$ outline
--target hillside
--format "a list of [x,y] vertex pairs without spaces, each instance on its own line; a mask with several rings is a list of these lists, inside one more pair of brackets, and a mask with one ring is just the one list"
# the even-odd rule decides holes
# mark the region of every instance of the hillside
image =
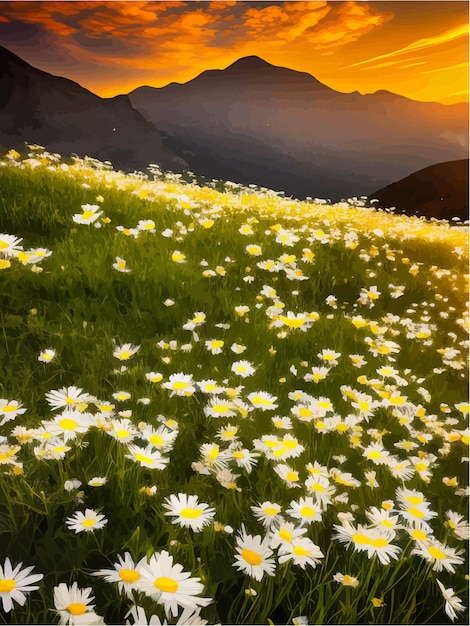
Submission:
[[145,169],[149,163],[157,163],[165,168],[182,169],[182,162],[168,149],[163,144],[162,137],[154,125],[147,121],[133,108],[127,95],[108,99],[99,97],[70,80],[52,75],[34,68],[0,45],[0,145],[24,149],[25,142],[34,143],[44,146],[50,151],[66,155],[74,154],[112,161],[115,167],[122,167],[128,171],[134,169]]
[[465,221],[469,216],[469,159],[464,159],[437,164],[420,170],[407,177],[371,194],[370,199],[378,199],[377,207],[396,207],[397,211],[402,211],[409,215],[415,215],[427,217],[435,217],[439,219],[451,219],[455,216]]
[[[270,190],[214,180],[205,186],[172,174],[126,175],[95,159],[60,158],[32,145],[26,153],[9,152],[0,158],[0,316],[2,327],[0,358],[0,559],[1,622],[20,624],[217,624],[434,624],[467,623],[468,372],[466,366],[469,321],[464,284],[469,274],[465,227],[392,214],[346,203],[306,202],[284,198]],[[446,597],[452,588],[454,613],[449,612]]]

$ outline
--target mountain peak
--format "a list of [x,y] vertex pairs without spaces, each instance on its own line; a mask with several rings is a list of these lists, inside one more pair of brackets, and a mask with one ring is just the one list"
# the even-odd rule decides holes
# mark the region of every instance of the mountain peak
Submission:
[[270,67],[274,66],[261,58],[255,55],[251,55],[239,59],[226,68],[226,70],[249,71],[263,69]]

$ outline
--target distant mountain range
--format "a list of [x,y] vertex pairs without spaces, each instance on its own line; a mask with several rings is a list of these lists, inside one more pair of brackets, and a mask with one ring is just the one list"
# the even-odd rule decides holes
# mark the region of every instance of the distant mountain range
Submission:
[[375,193],[370,194],[370,199],[380,200],[373,205],[384,208],[395,207],[398,211],[410,215],[415,215],[445,219],[458,217],[463,220],[469,219],[469,159],[462,159],[438,164],[422,169],[401,180],[391,184]]
[[309,196],[338,200],[354,196],[369,195],[418,170],[434,164],[468,158],[468,106],[463,104],[420,103],[383,90],[369,95],[336,92],[309,74],[272,65],[255,56],[240,59],[225,69],[206,71],[185,84],[172,83],[163,88],[141,87],[129,93],[111,98],[100,98],[71,80],[54,76],[34,68],[6,49],[0,46],[0,143],[6,148],[23,146],[25,141],[45,146],[48,150],[67,155],[74,153],[111,161],[116,168],[145,170],[149,163],[159,163],[164,170],[181,171],[186,167],[201,176],[269,187],[299,198]]
[[85,155],[112,162],[114,166],[129,170],[144,168],[150,163],[159,163],[167,169],[181,169],[181,163],[170,150],[164,147],[162,137],[153,124],[147,121],[132,106],[128,97],[123,95],[108,99],[101,98],[68,79],[54,76],[34,68],[6,49],[0,46],[0,143],[5,147],[24,147],[24,141],[45,146],[49,150],[65,155],[76,153],[81,156]]
[[421,168],[439,162],[468,157],[468,107],[464,104],[447,105],[417,102],[383,90],[370,95],[337,92],[323,84],[311,75],[272,65],[254,56],[241,59],[223,70],[208,70],[185,84],[172,83],[163,88],[139,87],[128,94],[133,106],[158,128],[170,136],[172,149],[183,156],[195,173],[211,177],[264,185],[299,197],[314,196],[336,200],[356,195],[366,195]]

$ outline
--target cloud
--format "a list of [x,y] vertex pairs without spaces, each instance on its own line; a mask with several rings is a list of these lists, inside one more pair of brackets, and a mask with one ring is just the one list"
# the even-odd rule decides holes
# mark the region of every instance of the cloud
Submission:
[[435,36],[419,39],[411,43],[404,47],[385,54],[380,55],[352,64],[346,66],[341,69],[346,69],[371,63],[378,60],[402,55],[419,50],[422,50],[435,47],[458,39],[462,37],[468,37],[469,31],[469,24],[462,24]]
[[438,72],[452,70],[452,69],[467,68],[469,67],[469,62],[467,61],[465,62],[449,66],[434,68],[420,73],[424,74]]

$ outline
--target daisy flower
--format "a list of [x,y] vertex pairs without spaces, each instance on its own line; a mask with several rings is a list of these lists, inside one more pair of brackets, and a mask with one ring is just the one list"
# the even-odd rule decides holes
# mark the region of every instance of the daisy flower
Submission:
[[114,393],[113,392],[112,396],[115,400],[120,401],[120,402],[125,401],[131,398],[131,394],[129,392],[125,391],[119,391]]
[[222,417],[232,417],[236,415],[234,403],[232,401],[223,399],[218,396],[215,396],[210,399],[208,403],[204,409],[204,414],[209,417],[219,418]]
[[76,214],[73,215],[73,220],[75,223],[87,225],[94,223],[98,219],[100,215],[102,215],[103,211],[99,211],[100,207],[97,205],[83,204],[85,205],[81,205],[82,213]]
[[464,563],[464,559],[460,556],[459,557],[460,552],[441,543],[435,539],[433,541],[412,550],[411,554],[416,554],[432,564],[432,569],[437,572],[440,572],[444,570],[455,573],[454,565],[460,565]]
[[54,588],[54,601],[55,611],[59,614],[60,624],[71,626],[82,624],[86,626],[90,626],[96,624],[104,624],[103,619],[93,611],[94,606],[91,602],[95,600],[91,594],[93,588],[80,589],[75,581],[72,586],[68,587],[66,583],[61,583]]
[[38,361],[40,361],[46,363],[50,362],[55,358],[56,354],[55,350],[51,349],[46,349],[42,351],[41,351],[38,357]]
[[22,246],[19,245],[22,239],[8,234],[0,234],[0,255],[7,258],[16,255],[16,253],[22,250]]
[[237,354],[240,354],[246,350],[246,346],[237,343],[233,343],[230,348],[231,350],[232,351]]
[[89,394],[83,392],[83,390],[74,386],[70,386],[68,387],[64,387],[58,390],[53,390],[45,394],[46,400],[51,407],[51,410],[57,410],[63,408],[69,408],[73,406],[78,407],[82,404],[86,404],[93,400]]
[[253,392],[248,395],[248,399],[255,408],[260,408],[264,411],[278,408],[278,405],[274,403],[278,398],[264,391],[260,391],[258,392]]
[[338,573],[333,576],[333,580],[343,585],[344,586],[357,587],[359,584],[359,580],[356,578],[352,576],[346,574],[344,575],[340,573]]
[[254,536],[247,534],[243,524],[241,530],[237,538],[236,560],[232,565],[238,569],[258,581],[262,579],[265,573],[271,576],[275,575],[275,563],[273,553],[269,546],[269,535],[263,539],[258,535]]
[[470,528],[467,520],[461,515],[453,511],[449,510],[446,513],[447,520],[444,524],[451,529],[454,535],[461,539],[469,541],[470,537]]
[[342,526],[334,525],[337,532],[331,537],[338,540],[341,543],[345,543],[353,546],[356,551],[366,551],[369,559],[370,559],[376,554],[382,564],[386,565],[390,563],[390,558],[398,559],[401,550],[398,546],[391,544],[387,536],[379,530],[375,528],[367,528],[359,524],[357,529],[349,522],[346,520]]
[[222,349],[224,345],[224,341],[223,340],[211,339],[213,340],[209,340],[205,341],[205,345],[207,350],[210,351],[213,355],[217,354],[221,354],[223,350]]
[[90,486],[95,487],[100,487],[105,485],[108,481],[109,480],[105,477],[95,477],[91,479],[86,483]]
[[301,487],[300,482],[299,473],[295,470],[286,464],[276,464],[273,469],[280,478],[290,487]]
[[231,370],[233,372],[244,378],[252,376],[256,370],[250,362],[245,360],[239,360],[241,361],[236,361],[232,363]]
[[149,562],[142,567],[142,578],[138,585],[139,590],[164,606],[166,615],[178,616],[178,606],[187,609],[194,609],[198,606],[207,606],[212,599],[198,597],[204,588],[199,578],[191,578],[189,573],[184,571],[182,565],[173,563],[173,557],[166,551],[161,552],[153,554]]
[[178,373],[170,375],[169,382],[163,383],[162,386],[166,389],[171,390],[171,398],[173,395],[184,396],[191,396],[196,390],[192,376],[188,374]]
[[63,411],[60,415],[56,415],[53,421],[42,421],[43,426],[54,436],[62,436],[64,443],[70,439],[75,439],[78,434],[82,434],[88,431],[92,423],[90,414],[83,414],[76,410],[72,409]]
[[112,264],[112,267],[118,271],[124,273],[131,273],[132,270],[127,267],[127,261],[119,257],[116,257],[115,263]]
[[126,454],[125,457],[139,463],[142,467],[146,467],[152,469],[157,469],[161,470],[164,469],[169,462],[169,458],[163,457],[159,451],[154,449],[153,445],[149,445],[145,448],[134,444],[128,445],[129,454]]
[[260,246],[253,244],[248,244],[245,249],[248,253],[249,254],[253,256],[259,256],[262,254],[262,250]]
[[121,443],[128,443],[132,441],[137,436],[138,432],[136,428],[129,419],[126,418],[122,419],[112,419],[109,423],[109,428],[106,433]]
[[215,509],[204,503],[199,503],[197,496],[180,493],[177,496],[172,494],[164,501],[163,506],[167,511],[165,515],[174,517],[173,523],[182,527],[186,527],[198,532],[213,520],[215,513]]
[[461,612],[465,610],[466,607],[463,605],[461,600],[455,594],[453,589],[451,588],[446,589],[442,583],[438,580],[436,580],[443,597],[446,600],[444,609],[446,613],[450,618],[453,622],[457,617],[457,612]]
[[33,566],[26,567],[22,571],[20,562],[17,566],[13,567],[8,557],[6,557],[3,566],[0,565],[0,600],[2,601],[3,609],[6,613],[10,612],[13,607],[13,601],[22,606],[26,603],[26,593],[39,589],[39,586],[34,584],[43,578],[43,574],[32,574]]
[[251,506],[251,510],[258,521],[262,522],[265,528],[268,529],[275,523],[282,519],[281,515],[282,509],[280,505],[269,501],[264,501],[261,505],[257,506]]
[[133,346],[132,344],[126,343],[121,346],[117,346],[114,351],[113,354],[114,357],[122,361],[127,360],[136,354],[140,348],[140,346]]
[[324,349],[316,355],[322,360],[329,366],[336,366],[338,363],[337,359],[341,356],[341,353],[338,353],[333,350],[329,349]]
[[300,526],[296,526],[291,522],[286,522],[279,518],[275,527],[271,529],[269,537],[270,543],[269,542],[270,548],[274,549],[288,545],[302,536],[307,533],[307,528]]
[[303,497],[298,501],[293,500],[290,504],[291,508],[287,510],[287,514],[295,519],[299,520],[302,526],[313,522],[322,520],[321,511],[312,497],[308,496],[307,497]]
[[10,401],[5,399],[0,399],[0,417],[4,416],[0,423],[0,427],[11,420],[15,419],[17,416],[25,413],[27,409],[23,408],[21,404],[20,404],[15,400]]
[[178,435],[178,431],[172,431],[162,425],[156,430],[147,424],[141,431],[141,436],[156,448],[162,452],[166,452],[172,448]]
[[129,599],[133,599],[132,591],[137,589],[137,582],[141,579],[142,575],[141,571],[143,566],[146,562],[146,558],[144,556],[136,565],[129,552],[125,552],[124,556],[117,555],[118,562],[114,563],[114,569],[108,570],[104,569],[93,573],[93,575],[103,577],[106,582],[113,583],[118,583],[118,588],[120,592],[126,595]]
[[67,526],[69,530],[74,530],[76,534],[80,532],[92,532],[95,530],[103,528],[106,524],[108,520],[102,515],[91,509],[86,509],[84,513],[80,511],[75,512],[74,515],[65,520]]
[[230,458],[233,459],[238,467],[245,469],[247,473],[251,473],[252,469],[257,463],[258,459],[260,455],[257,452],[248,450],[247,448],[243,448],[241,443],[236,442],[229,447]]
[[186,263],[186,255],[180,251],[176,250],[172,253],[171,257],[172,261],[176,263]]
[[291,543],[281,545],[279,551],[279,562],[282,563],[291,560],[297,565],[304,569],[309,565],[314,568],[319,564],[324,557],[324,555],[316,544],[307,537],[301,537],[299,538],[293,539]]

